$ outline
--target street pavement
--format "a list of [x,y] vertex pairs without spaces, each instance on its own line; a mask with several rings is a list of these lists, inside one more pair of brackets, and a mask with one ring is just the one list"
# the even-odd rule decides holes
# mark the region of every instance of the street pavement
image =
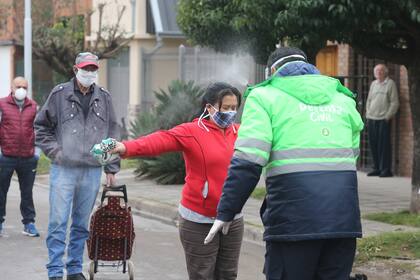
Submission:
[[[177,223],[177,207],[180,197],[182,185],[158,185],[154,181],[145,179],[136,180],[132,170],[123,170],[117,176],[118,184],[127,184],[128,190],[129,202],[136,214],[134,220],[137,235],[133,258],[136,269],[135,279],[147,279],[154,280],[167,279],[182,280],[187,279],[184,256],[178,236]],[[45,265],[47,258],[47,251],[45,245],[48,215],[48,175],[39,175],[36,180],[34,191],[34,196],[37,212],[37,225],[41,233],[41,238],[29,238],[21,234],[22,227],[20,222],[19,203],[19,192],[17,183],[14,179],[9,192],[5,230],[5,236],[0,238],[0,256],[2,260],[0,264],[0,279],[47,279]],[[362,215],[366,213],[394,211],[408,209],[411,192],[410,179],[397,177],[391,178],[368,177],[363,173],[359,173],[359,196]],[[250,198],[243,210],[246,225],[245,232],[245,237],[247,241],[243,243],[240,260],[239,280],[263,280],[261,270],[263,265],[264,249],[262,241],[263,228],[258,214],[261,201]],[[363,220],[363,228],[365,236],[384,232],[395,231],[416,230],[411,228]],[[94,279],[128,279],[128,276],[108,268],[99,272]],[[89,261],[85,255],[85,273]],[[258,186],[263,187],[263,179]]]
[[[48,214],[48,187],[37,184],[34,189],[34,197],[37,213],[36,224],[41,234],[41,238],[31,238],[21,234],[22,228],[19,206],[20,200],[19,188],[17,182],[13,180],[8,194],[7,211],[4,234],[0,239],[0,280],[43,280],[48,279],[45,267],[48,258],[45,240],[47,234]],[[177,228],[169,224],[142,216],[135,210],[134,220],[136,237],[132,260],[135,267],[135,280],[183,280],[188,279],[187,275],[183,250],[179,240]],[[262,280],[263,276],[261,272],[263,264],[264,248],[253,243],[243,242],[238,279],[251,280]],[[121,270],[114,268],[99,268],[99,272],[95,275],[95,279],[106,280],[116,280],[129,279],[127,274],[123,274]],[[90,260],[85,254],[84,271],[86,277]]]

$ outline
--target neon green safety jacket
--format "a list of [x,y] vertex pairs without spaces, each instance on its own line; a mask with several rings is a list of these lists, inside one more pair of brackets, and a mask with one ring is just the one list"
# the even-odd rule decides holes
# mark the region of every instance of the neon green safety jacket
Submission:
[[245,202],[257,183],[263,166],[266,172],[267,195],[260,214],[265,226],[264,240],[303,240],[308,239],[361,237],[360,215],[357,188],[356,161],[359,154],[360,132],[363,128],[363,122],[357,109],[353,93],[336,79],[321,75],[301,75],[285,77],[276,76],[250,89],[245,93],[246,101],[233,157],[219,206],[217,218],[228,222],[236,213],[240,212]]

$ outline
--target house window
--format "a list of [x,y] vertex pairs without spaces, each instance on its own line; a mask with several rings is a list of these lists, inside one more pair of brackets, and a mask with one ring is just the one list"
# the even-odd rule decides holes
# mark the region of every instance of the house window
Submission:
[[150,0],[147,0],[146,3],[146,32],[150,34],[155,34],[155,28],[154,23],[153,16],[151,8]]

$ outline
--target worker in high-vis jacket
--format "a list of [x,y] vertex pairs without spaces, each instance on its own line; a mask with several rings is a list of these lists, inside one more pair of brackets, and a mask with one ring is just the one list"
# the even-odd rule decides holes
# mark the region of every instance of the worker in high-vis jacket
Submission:
[[312,280],[317,279],[348,280],[352,267],[356,246],[356,239],[362,236],[357,184],[356,162],[359,152],[360,132],[363,128],[363,122],[356,108],[355,95],[336,79],[321,75],[314,65],[308,63],[305,53],[298,49],[282,47],[276,50],[270,56],[267,63],[272,76],[262,83],[248,89],[245,95],[246,101],[235,149],[219,205],[215,222],[204,242],[209,243],[216,234],[227,233],[232,219],[242,208],[259,181],[263,168],[265,172],[267,194],[260,211],[265,230],[266,251],[264,272],[267,280]]

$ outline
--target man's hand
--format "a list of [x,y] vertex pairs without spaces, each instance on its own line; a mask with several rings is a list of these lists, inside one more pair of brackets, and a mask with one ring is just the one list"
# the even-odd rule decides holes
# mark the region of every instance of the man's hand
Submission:
[[216,219],[207,236],[204,241],[204,244],[207,244],[211,242],[216,234],[221,230],[224,235],[228,234],[229,228],[232,222],[226,222],[219,220]]
[[107,173],[106,176],[106,186],[115,186],[116,184],[115,174],[109,173]]
[[124,144],[120,142],[117,141],[116,143],[116,147],[113,149],[109,151],[109,153],[114,154],[118,154],[122,155],[125,154],[126,150],[126,148]]
[[[39,160],[41,153],[42,152],[40,148],[36,146],[35,145],[34,152],[34,156],[36,160]],[[1,151],[0,153],[1,155]]]

